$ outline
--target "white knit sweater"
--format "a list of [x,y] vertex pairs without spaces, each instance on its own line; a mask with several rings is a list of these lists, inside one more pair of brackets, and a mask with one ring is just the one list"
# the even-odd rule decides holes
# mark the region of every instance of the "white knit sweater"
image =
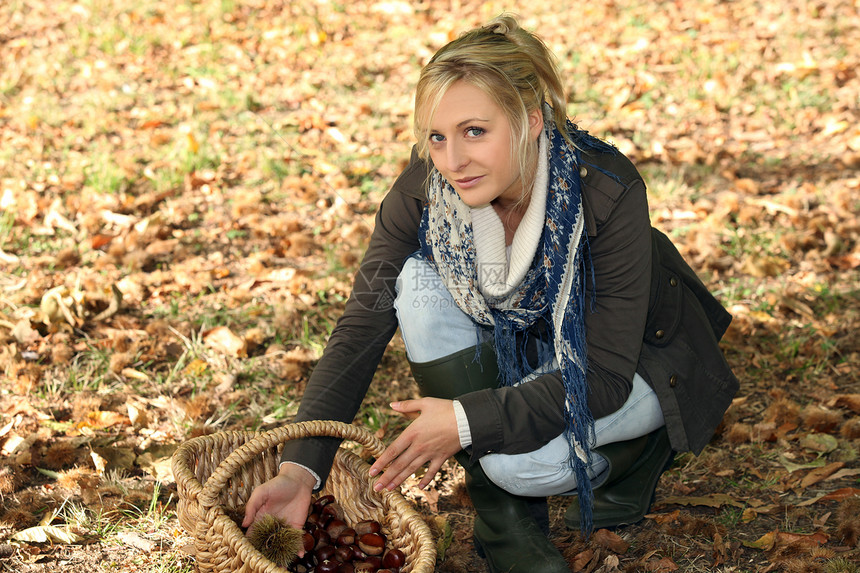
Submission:
[[505,231],[502,221],[491,204],[471,209],[472,224],[478,269],[479,286],[482,294],[489,299],[506,296],[521,283],[531,265],[541,239],[545,222],[546,198],[548,183],[548,146],[546,134],[542,132],[539,142],[539,155],[536,176],[529,204],[515,233],[512,243],[508,248],[505,241]]

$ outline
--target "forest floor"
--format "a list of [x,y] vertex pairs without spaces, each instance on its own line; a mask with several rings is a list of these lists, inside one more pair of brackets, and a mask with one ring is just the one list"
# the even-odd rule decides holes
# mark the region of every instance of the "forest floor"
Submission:
[[[0,570],[20,572],[193,571],[190,536],[179,524],[170,455],[183,440],[225,430],[274,428],[291,420],[308,377],[350,292],[351,279],[371,232],[376,207],[410,156],[412,92],[421,66],[441,45],[508,8],[499,1],[164,0],[6,0],[0,6]],[[553,539],[576,571],[860,572],[860,105],[860,9],[856,0],[758,2],[614,0],[559,8],[560,3],[534,0],[519,11],[524,26],[539,33],[557,56],[570,94],[568,113],[589,132],[611,141],[635,162],[648,184],[652,223],[670,235],[695,270],[735,317],[722,345],[742,385],[716,436],[700,455],[681,454],[661,479],[652,511],[641,523],[583,538],[563,526],[564,498],[550,499]],[[451,463],[424,492],[411,481],[403,488],[440,540],[437,571],[486,571],[471,543],[473,512],[460,482],[461,472]],[[406,423],[386,404],[417,394],[396,335],[355,422],[389,442]]]

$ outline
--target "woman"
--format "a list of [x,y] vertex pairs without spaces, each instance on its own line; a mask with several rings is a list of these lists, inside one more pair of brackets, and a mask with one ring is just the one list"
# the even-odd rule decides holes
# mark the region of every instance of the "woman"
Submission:
[[[504,15],[444,46],[422,71],[416,91],[415,128],[418,143],[411,162],[381,204],[370,245],[356,277],[354,291],[309,382],[297,418],[353,420],[384,349],[399,325],[412,370],[424,398],[391,404],[393,409],[415,419],[370,468],[377,490],[394,488],[423,465],[429,467],[418,486],[426,487],[445,460],[454,455],[467,471],[466,484],[476,510],[474,538],[493,571],[568,571],[567,563],[549,540],[546,495],[576,495],[565,516],[568,526],[586,530],[635,522],[647,513],[660,474],[672,460],[674,450],[699,452],[709,440],[738,387],[716,344],[730,320],[663,235],[650,228],[644,183],[633,165],[616,149],[578,129],[565,116],[566,99],[552,55],[537,37],[520,28],[514,18]],[[319,438],[287,442],[279,475],[256,489],[247,504],[246,526],[267,512],[300,527],[312,492],[324,482],[339,441]]]

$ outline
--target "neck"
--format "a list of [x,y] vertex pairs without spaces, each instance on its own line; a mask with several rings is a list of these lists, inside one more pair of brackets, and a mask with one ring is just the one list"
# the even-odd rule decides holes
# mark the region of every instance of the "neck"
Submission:
[[530,201],[531,193],[525,193],[520,197],[508,199],[506,198],[500,197],[496,199],[491,203],[496,211],[501,215],[504,214],[521,214],[525,212]]
[[504,205],[495,200],[492,204],[502,223],[505,233],[505,244],[510,245],[527,209],[530,198],[530,194],[520,201]]
[[537,145],[529,149],[528,170],[530,177],[524,179],[521,175],[517,182],[517,186],[493,200],[491,204],[503,223],[505,230],[507,244],[511,243],[513,236],[530,204],[535,173],[537,166]]

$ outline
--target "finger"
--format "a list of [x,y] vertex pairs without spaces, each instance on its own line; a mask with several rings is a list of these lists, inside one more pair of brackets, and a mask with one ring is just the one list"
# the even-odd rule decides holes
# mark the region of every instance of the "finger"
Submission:
[[258,510],[262,504],[260,500],[263,496],[259,494],[259,489],[253,492],[246,506],[245,516],[242,525],[244,527],[249,527],[254,521]]
[[389,491],[391,491],[403,484],[404,481],[421,469],[425,462],[424,461],[420,461],[405,468],[394,476],[389,482],[386,487]]
[[402,414],[407,418],[411,420],[418,418],[421,413],[422,406],[420,405],[418,400],[406,400],[392,403],[391,404],[392,409]]
[[395,486],[394,482],[397,478],[405,469],[409,467],[409,464],[405,458],[399,457],[395,462],[388,466],[379,478],[374,486],[374,491],[380,491],[385,488],[391,490]]
[[402,401],[392,402],[390,405],[393,409],[399,412],[413,412],[420,411],[422,406],[421,400],[404,400]]
[[409,431],[411,427],[410,426],[396,439],[387,447],[371,467],[370,472],[371,477],[375,476],[381,472],[387,470],[390,465],[397,463],[399,457],[409,450],[413,443],[413,439]]
[[431,461],[427,471],[422,479],[418,485],[419,489],[425,489],[432,481],[441,468],[443,462],[436,463]]
[[369,474],[371,477],[375,476],[385,469],[399,454],[398,441],[399,439],[388,446],[370,468]]
[[403,481],[413,474],[427,462],[427,458],[419,454],[402,455],[398,460],[386,469],[385,473],[381,476],[374,488],[379,491],[384,488],[392,490],[402,484]]

